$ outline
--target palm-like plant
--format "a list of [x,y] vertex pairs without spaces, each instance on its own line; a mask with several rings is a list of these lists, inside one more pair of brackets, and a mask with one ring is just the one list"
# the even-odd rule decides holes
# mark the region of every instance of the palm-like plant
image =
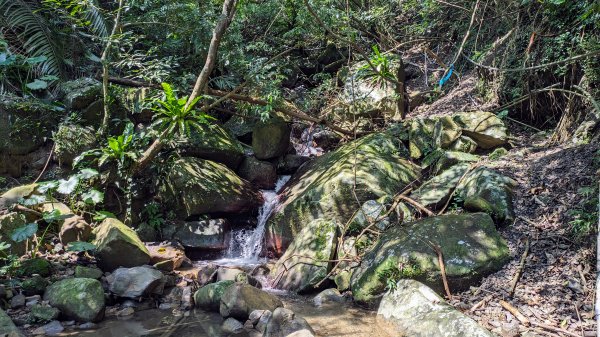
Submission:
[[190,104],[186,104],[188,100],[187,96],[179,98],[176,96],[171,86],[167,83],[161,83],[165,96],[165,100],[155,100],[154,102],[159,107],[151,109],[156,112],[154,123],[152,123],[152,127],[159,129],[166,137],[177,133],[182,136],[189,136],[192,128],[202,130],[202,124],[208,124],[209,120],[214,120],[214,118],[206,114],[195,111],[194,107],[202,97],[198,97],[192,100]]

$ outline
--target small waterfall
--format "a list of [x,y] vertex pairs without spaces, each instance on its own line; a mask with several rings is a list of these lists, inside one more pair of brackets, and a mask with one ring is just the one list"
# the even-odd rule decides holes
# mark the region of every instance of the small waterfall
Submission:
[[258,260],[260,254],[263,248],[265,229],[266,223],[270,216],[279,204],[278,193],[291,176],[288,175],[284,176],[280,176],[277,182],[274,190],[261,190],[264,199],[264,203],[260,209],[257,220],[257,225],[255,229],[244,229],[232,232],[229,247],[226,255],[226,259],[238,259],[254,261]]

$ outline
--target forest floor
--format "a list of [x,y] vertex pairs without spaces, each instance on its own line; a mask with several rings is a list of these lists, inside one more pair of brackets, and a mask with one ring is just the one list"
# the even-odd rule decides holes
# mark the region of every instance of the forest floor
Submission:
[[[516,336],[526,331],[536,332],[545,335],[572,335],[578,336],[589,335],[591,330],[595,337],[595,323],[593,319],[595,244],[591,237],[576,238],[573,234],[570,212],[584,201],[580,189],[597,183],[594,161],[600,144],[576,145],[548,145],[545,140],[514,125],[510,125],[513,148],[502,158],[487,163],[490,167],[494,167],[518,182],[514,197],[516,223],[501,229],[502,236],[507,240],[513,260],[500,271],[484,279],[479,287],[459,294],[450,302],[489,329],[503,336]],[[564,331],[532,326],[527,326],[500,305],[500,300],[508,301],[530,321],[544,324]],[[513,297],[508,296],[511,283],[519,267],[527,239],[531,243],[524,267]]]

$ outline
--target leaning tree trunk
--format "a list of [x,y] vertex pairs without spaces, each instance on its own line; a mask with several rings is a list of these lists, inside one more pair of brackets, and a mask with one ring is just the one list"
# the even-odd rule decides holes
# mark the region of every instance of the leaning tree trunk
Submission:
[[[237,4],[238,0],[224,0],[221,17],[214,29],[208,52],[203,69],[198,77],[192,92],[186,104],[186,108],[198,96],[205,91],[208,83],[209,77],[214,68],[218,54],[218,50],[223,36],[230,24],[235,14]],[[166,139],[169,135],[168,129],[161,133],[158,137],[134,164],[132,168],[132,173],[137,174],[146,168],[158,154],[163,147]]]

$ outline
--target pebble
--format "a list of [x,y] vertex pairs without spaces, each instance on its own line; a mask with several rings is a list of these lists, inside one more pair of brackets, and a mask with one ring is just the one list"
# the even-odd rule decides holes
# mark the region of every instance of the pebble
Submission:
[[49,323],[38,328],[33,331],[34,336],[35,335],[40,335],[55,336],[59,335],[63,330],[64,332],[64,328],[62,325],[59,321],[54,320]]
[[77,329],[83,330],[87,330],[96,328],[97,326],[96,324],[91,322],[86,322],[88,323],[83,323],[77,326]]

